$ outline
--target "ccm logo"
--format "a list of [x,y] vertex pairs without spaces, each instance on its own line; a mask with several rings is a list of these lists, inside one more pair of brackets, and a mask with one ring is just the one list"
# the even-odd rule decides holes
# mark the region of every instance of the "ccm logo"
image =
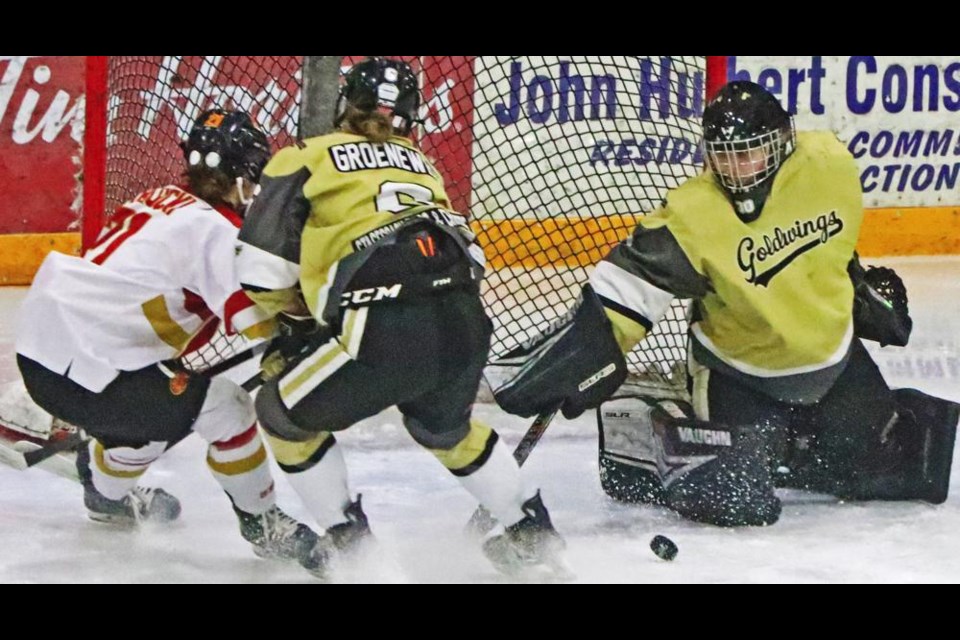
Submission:
[[383,286],[379,286],[375,288],[367,288],[344,292],[342,296],[341,306],[346,306],[352,304],[357,304],[357,305],[389,299],[394,299],[399,296],[402,286],[400,283],[389,287]]
[[448,285],[452,283],[452,278],[448,277],[444,277],[446,278],[441,278],[433,281],[432,284],[433,287],[438,287]]
[[615,371],[616,367],[615,363],[610,363],[603,368],[580,383],[578,387],[578,391],[582,392],[592,386],[597,382]]

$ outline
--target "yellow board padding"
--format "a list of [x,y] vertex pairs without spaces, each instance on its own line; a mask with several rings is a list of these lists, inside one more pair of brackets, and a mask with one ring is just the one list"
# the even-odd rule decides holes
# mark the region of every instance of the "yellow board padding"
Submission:
[[894,256],[960,254],[960,206],[932,208],[897,208],[867,209],[857,248],[862,255],[873,256]]
[[554,218],[543,220],[532,220],[472,221],[472,227],[483,247],[490,268],[494,270],[522,267],[527,268],[556,266],[583,267],[596,263],[617,243],[627,237],[634,227],[639,216],[627,214],[606,216],[585,219],[573,218]]
[[81,237],[79,233],[40,233],[36,234],[0,234],[0,285],[29,285],[43,260],[49,252],[54,250],[71,255],[79,255],[81,248]]
[[[559,218],[540,220],[473,221],[472,226],[484,248],[490,268],[494,270],[512,267],[581,267],[596,263],[618,242],[627,237],[641,215],[623,214],[586,219]],[[857,248],[863,256],[960,254],[960,206],[946,207],[914,207],[867,209]]]
[[[629,235],[639,216],[630,214],[619,214],[588,219],[556,218],[545,220],[490,220],[472,221],[472,226],[484,248],[490,268],[496,270],[511,267],[571,267],[595,264],[617,243]],[[867,209],[857,250],[864,256],[891,256],[960,254],[960,205],[941,207],[911,207]],[[79,233],[0,234],[0,285],[29,285],[45,256],[52,250],[79,256],[81,242]]]

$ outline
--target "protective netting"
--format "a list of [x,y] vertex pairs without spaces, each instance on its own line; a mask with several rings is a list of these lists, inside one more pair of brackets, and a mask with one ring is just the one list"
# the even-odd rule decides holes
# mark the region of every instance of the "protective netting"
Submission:
[[[699,171],[699,113],[702,109],[704,59],[653,57],[529,57],[475,59],[476,112],[473,124],[473,157],[471,217],[481,228],[481,238],[493,267],[486,279],[485,300],[497,326],[492,351],[494,358],[544,327],[573,304],[593,265],[634,227],[637,216],[656,207],[669,189]],[[678,301],[649,338],[627,357],[633,372],[669,378],[684,360],[685,330],[684,305]]]
[[[169,183],[179,183],[184,169],[183,154],[179,146],[202,111],[215,106],[244,109],[269,136],[274,150],[291,143],[296,135],[300,100],[302,57],[241,56],[113,56],[108,61],[106,196],[107,215],[129,198],[146,189]],[[219,332],[206,347],[183,358],[184,364],[193,369],[203,370],[249,346],[243,338]]]
[[[489,260],[483,298],[496,327],[491,355],[496,358],[542,329],[573,304],[593,265],[616,243],[627,236],[638,216],[655,208],[668,190],[699,170],[703,160],[698,146],[703,103],[705,62],[704,57],[625,56],[587,57],[425,57],[402,57],[419,73],[424,96],[419,142],[443,174],[455,209],[469,214]],[[183,167],[179,143],[200,111],[213,106],[245,108],[268,133],[276,150],[297,135],[302,58],[292,57],[154,57],[112,57],[109,64],[107,194],[108,210],[140,190],[177,179]],[[634,372],[669,380],[683,369],[686,324],[682,304],[677,302],[653,332],[628,358]],[[201,368],[232,353],[236,346],[222,336],[214,353],[201,352],[196,366]],[[343,69],[360,58],[343,59]]]
[[179,180],[184,170],[184,160],[179,145],[200,113],[214,106],[245,109],[269,135],[275,150],[291,142],[296,134],[300,87],[301,59],[292,57],[238,56],[185,57],[173,56],[116,56],[109,59],[106,194],[107,211],[111,211],[126,199],[143,190]]

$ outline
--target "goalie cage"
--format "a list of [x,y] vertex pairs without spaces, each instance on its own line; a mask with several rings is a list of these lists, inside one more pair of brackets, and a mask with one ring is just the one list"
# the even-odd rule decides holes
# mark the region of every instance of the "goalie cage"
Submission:
[[[655,208],[668,190],[701,170],[700,120],[706,96],[725,81],[725,58],[648,56],[401,57],[418,72],[424,100],[415,137],[443,175],[455,209],[468,215],[489,260],[482,298],[495,326],[490,356],[495,359],[545,327],[574,302],[593,265],[634,227],[637,217]],[[302,136],[321,134],[331,125],[339,74],[362,57],[174,56],[88,57],[84,174],[83,246],[91,245],[110,211],[140,190],[179,179],[183,161],[178,145],[197,115],[211,106],[244,108],[267,133],[275,150]],[[666,316],[628,358],[632,383],[677,388],[685,386],[685,304],[676,300]],[[189,358],[188,365],[202,370],[244,348],[241,338],[220,334],[209,347]]]

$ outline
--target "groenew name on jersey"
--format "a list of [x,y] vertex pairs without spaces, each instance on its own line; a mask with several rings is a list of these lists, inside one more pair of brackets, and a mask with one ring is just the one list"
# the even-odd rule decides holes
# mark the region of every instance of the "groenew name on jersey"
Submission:
[[[830,238],[841,232],[844,227],[843,220],[838,216],[836,211],[830,211],[811,220],[796,220],[793,226],[786,229],[774,227],[773,237],[764,233],[760,241],[748,236],[741,239],[738,246],[738,265],[745,275],[746,281],[757,286],[767,286],[771,279],[802,254],[820,245],[828,242]],[[758,274],[758,263],[762,263],[790,248],[794,248],[781,261]],[[811,236],[815,237],[794,249],[795,244]]]
[[373,169],[394,168],[414,173],[428,175],[432,173],[423,158],[417,151],[400,145],[388,142],[382,143],[359,142],[334,145],[328,149],[335,168],[342,173]]

